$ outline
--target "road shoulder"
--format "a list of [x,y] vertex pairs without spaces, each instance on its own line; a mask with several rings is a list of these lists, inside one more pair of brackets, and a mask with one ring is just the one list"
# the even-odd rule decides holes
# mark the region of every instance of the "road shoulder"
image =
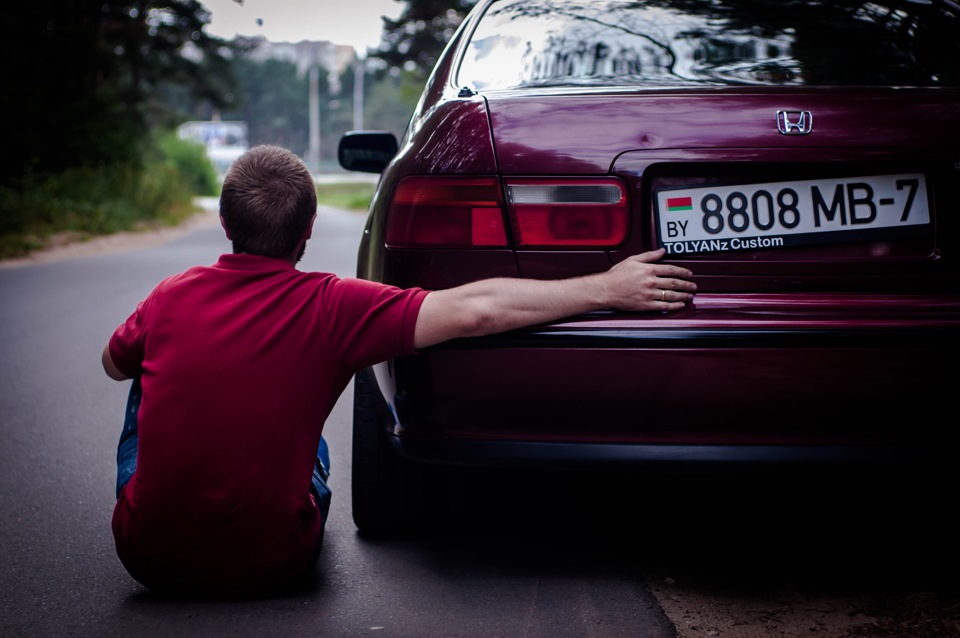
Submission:
[[78,238],[76,234],[62,233],[54,236],[47,248],[33,252],[25,256],[0,261],[0,268],[13,268],[117,252],[135,250],[162,244],[177,238],[195,229],[212,226],[219,223],[217,197],[201,197],[194,200],[198,210],[195,214],[176,226],[153,228],[122,232],[91,238]]

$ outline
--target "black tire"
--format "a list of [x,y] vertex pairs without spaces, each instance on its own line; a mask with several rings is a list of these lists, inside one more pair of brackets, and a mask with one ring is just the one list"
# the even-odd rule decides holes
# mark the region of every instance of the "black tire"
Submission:
[[414,517],[415,467],[392,450],[387,439],[386,427],[394,420],[378,388],[372,369],[368,368],[356,373],[354,381],[354,404],[352,462],[352,508],[354,523],[363,535],[388,535],[403,531]]

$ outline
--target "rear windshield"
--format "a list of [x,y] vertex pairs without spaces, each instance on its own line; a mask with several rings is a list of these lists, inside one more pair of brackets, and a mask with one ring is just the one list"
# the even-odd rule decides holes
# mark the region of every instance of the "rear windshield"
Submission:
[[891,0],[874,2],[778,0],[501,0],[490,5],[473,32],[458,73],[458,85],[480,90],[551,86],[611,86],[660,87],[721,85],[960,86],[960,5],[950,0]]

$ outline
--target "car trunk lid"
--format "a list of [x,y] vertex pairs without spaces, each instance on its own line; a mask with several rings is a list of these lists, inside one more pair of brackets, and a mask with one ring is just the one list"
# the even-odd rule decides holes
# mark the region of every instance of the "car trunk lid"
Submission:
[[[956,243],[960,165],[960,134],[953,122],[960,107],[960,92],[945,90],[761,90],[726,89],[710,92],[600,93],[572,96],[555,95],[547,102],[518,94],[487,95],[499,169],[505,182],[524,177],[616,176],[625,182],[630,212],[628,238],[618,247],[516,250],[522,276],[566,276],[599,270],[628,256],[665,245],[671,250],[668,260],[687,264],[697,275],[702,290],[744,291],[904,289],[920,276],[935,291],[956,280],[956,261],[948,258]],[[699,224],[699,235],[682,236],[683,227],[667,214],[678,207],[688,233]]]

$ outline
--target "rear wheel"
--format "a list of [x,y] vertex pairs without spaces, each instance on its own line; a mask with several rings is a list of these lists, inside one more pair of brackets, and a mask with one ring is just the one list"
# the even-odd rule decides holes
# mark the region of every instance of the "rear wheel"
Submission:
[[354,404],[352,466],[352,506],[354,523],[362,534],[381,535],[399,531],[406,527],[415,515],[416,469],[411,463],[400,457],[391,449],[386,428],[394,420],[387,405],[380,392],[372,369],[368,368],[357,373],[354,382]]

